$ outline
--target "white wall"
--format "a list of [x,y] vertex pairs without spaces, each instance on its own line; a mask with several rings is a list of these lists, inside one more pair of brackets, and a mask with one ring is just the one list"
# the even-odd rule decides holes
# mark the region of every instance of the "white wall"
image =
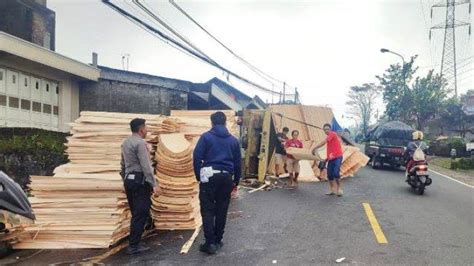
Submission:
[[[71,129],[68,124],[76,119],[79,115],[79,79],[73,76],[27,60],[12,56],[7,58],[0,57],[0,73],[3,73],[3,80],[0,81],[0,126],[15,127],[27,127],[40,128],[57,131],[67,132]],[[33,106],[34,101],[37,107],[41,102],[41,112],[35,112]],[[12,75],[16,75],[16,83],[11,85]],[[2,106],[2,97],[7,98],[6,106]],[[56,95],[56,86],[59,86],[59,95]],[[56,108],[58,108],[58,115],[53,114]],[[38,82],[40,88],[36,89],[36,82]],[[17,99],[18,99],[18,108],[15,108]],[[30,102],[30,107],[27,111],[28,102]]]

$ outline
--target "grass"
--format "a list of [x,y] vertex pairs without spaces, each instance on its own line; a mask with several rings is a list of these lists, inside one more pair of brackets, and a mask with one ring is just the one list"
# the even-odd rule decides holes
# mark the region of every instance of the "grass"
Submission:
[[[429,163],[449,170],[465,174],[472,176],[474,176],[474,170],[469,170],[457,169],[455,170],[451,169],[451,160],[453,159],[446,157],[433,157],[429,159]],[[457,161],[459,161],[459,157],[458,159],[454,159]]]

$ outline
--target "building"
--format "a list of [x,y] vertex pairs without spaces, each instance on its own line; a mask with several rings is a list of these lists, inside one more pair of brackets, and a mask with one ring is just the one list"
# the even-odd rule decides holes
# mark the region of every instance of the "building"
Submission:
[[167,115],[174,109],[206,110],[229,109],[237,111],[248,109],[262,109],[266,106],[257,96],[251,98],[220,79],[214,78],[203,84],[122,70],[97,65],[97,56],[96,54],[91,65],[82,63],[54,52],[55,48],[55,13],[46,7],[46,0],[0,0],[0,127],[25,127],[38,128],[55,131],[68,132],[70,123],[79,117],[80,111],[97,111],[163,114]]
[[227,110],[229,109],[237,111],[252,109],[264,109],[267,105],[257,96],[251,98],[234,87],[216,77],[204,83],[200,84],[196,84],[192,87],[189,95],[188,108],[190,110]]
[[85,81],[98,81],[100,70],[92,66],[77,61],[54,52],[50,50],[6,33],[0,31],[0,127],[28,127],[39,128],[56,131],[69,132],[68,124],[76,119],[79,115],[79,83]]
[[115,69],[102,66],[97,66],[100,70],[100,77],[98,81],[89,81],[81,82],[80,87],[79,99],[80,105],[79,107],[80,111],[96,111],[119,112],[160,114],[169,115],[171,110],[183,110],[187,109],[188,101],[188,94],[194,83],[186,81],[134,72]]
[[55,13],[46,7],[46,0],[0,0],[0,30],[11,35],[54,51],[55,49]]

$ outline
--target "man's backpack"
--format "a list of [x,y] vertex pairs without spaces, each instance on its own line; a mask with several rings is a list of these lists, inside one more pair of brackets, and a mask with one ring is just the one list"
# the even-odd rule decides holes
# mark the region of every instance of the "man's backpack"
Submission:
[[416,161],[424,161],[425,159],[425,154],[421,148],[421,142],[419,147],[415,142],[414,144],[416,148],[416,149],[413,154],[413,160]]

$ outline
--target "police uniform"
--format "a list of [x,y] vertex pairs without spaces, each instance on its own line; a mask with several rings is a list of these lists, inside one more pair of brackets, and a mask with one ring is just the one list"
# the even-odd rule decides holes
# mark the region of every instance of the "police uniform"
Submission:
[[146,223],[149,218],[149,214],[151,205],[151,194],[156,184],[150,159],[150,155],[145,140],[137,134],[135,133],[126,139],[122,145],[122,159],[121,163],[122,169],[122,177],[124,180],[124,185],[127,198],[132,215],[130,227],[129,244],[132,248],[138,247]]

